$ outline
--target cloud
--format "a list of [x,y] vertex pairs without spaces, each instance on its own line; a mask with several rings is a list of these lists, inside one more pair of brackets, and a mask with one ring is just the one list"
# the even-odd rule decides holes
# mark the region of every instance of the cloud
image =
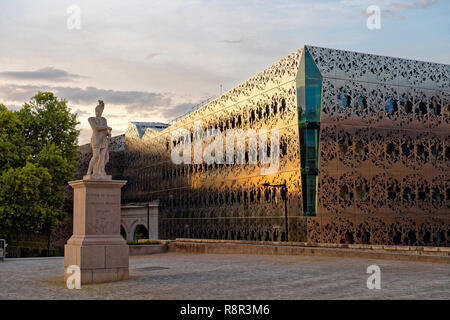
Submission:
[[[18,111],[19,110],[23,107],[22,105],[14,104],[6,104],[5,107],[6,105],[7,109],[14,111]],[[1,101],[0,104],[2,104]]]
[[223,43],[234,44],[238,44],[244,42],[242,41],[246,41],[244,39],[234,40],[229,40],[226,39],[219,41]]
[[401,9],[416,9],[425,8],[442,1],[443,0],[408,0],[401,2],[394,2],[390,0],[339,0],[339,5],[351,7],[359,6],[362,7],[366,7],[370,5],[377,5],[381,7],[385,7],[389,6]]
[[73,112],[75,113],[80,117],[86,117],[90,115],[89,112],[79,109],[77,109]]
[[[122,111],[117,114],[117,118],[124,118],[124,112],[131,117],[148,118],[160,118],[170,120],[183,115],[191,111],[193,107],[198,106],[198,101],[183,102],[186,98],[181,97],[168,93],[161,93],[141,91],[127,91],[99,89],[94,87],[79,88],[73,87],[49,86],[23,85],[11,84],[0,85],[0,101],[14,102],[7,104],[17,106],[17,103],[22,103],[28,101],[39,91],[49,91],[54,93],[59,98],[68,100],[69,105],[74,105],[78,107],[73,111],[83,118],[91,115],[87,110],[88,106],[95,106],[100,98],[105,101],[106,106],[120,106]],[[108,117],[114,118],[114,113]]]
[[414,1],[411,3],[410,4],[406,3],[400,3],[396,2],[391,4],[392,7],[399,9],[411,10],[414,9],[423,9],[435,4],[441,1],[442,0],[422,0],[418,1]]
[[361,13],[366,17],[370,17],[371,15],[372,14],[366,11],[368,10],[365,9],[360,11],[362,12]]
[[395,11],[388,9],[384,9],[386,10],[382,10],[382,14],[383,13],[390,16],[393,20],[404,20],[407,18],[403,16],[399,14],[398,15]]
[[135,112],[144,107],[162,107],[170,105],[171,102],[171,98],[169,94],[141,91],[129,91],[113,90],[99,89],[95,87],[86,87],[86,89],[69,87],[54,87],[49,89],[51,91],[55,91],[58,96],[63,97],[72,102],[78,104],[95,104],[99,99],[104,100],[106,104],[125,105],[127,110],[130,112]]
[[393,3],[392,6],[399,9],[411,9],[415,8],[413,6],[409,4],[399,3]]
[[6,79],[23,80],[42,80],[53,81],[57,82],[58,81],[72,81],[79,78],[86,78],[76,74],[67,73],[69,72],[51,67],[46,67],[44,68],[33,71],[6,71],[0,72],[0,76]]
[[86,119],[94,114],[94,109],[98,99],[104,100],[106,106],[108,123],[113,127],[115,135],[123,133],[126,128],[128,121],[136,120],[139,121],[154,121],[169,122],[177,117],[183,116],[199,105],[198,99],[185,96],[178,96],[172,93],[162,93],[142,91],[127,91],[99,89],[94,87],[78,88],[74,87],[52,86],[22,85],[16,84],[4,84],[0,86],[0,102],[5,102],[9,109],[17,110],[21,108],[21,104],[27,101],[39,91],[51,91],[59,98],[68,100],[69,107],[77,114],[77,118],[80,123],[79,127],[80,131],[80,136],[79,140],[80,144],[87,143],[90,136],[90,130]]
[[76,87],[49,86],[25,85],[10,84],[0,85],[0,97],[8,101],[27,101],[39,91],[49,91],[54,92],[57,97],[66,99],[70,102],[83,105],[96,104],[99,99],[104,100],[106,104],[125,105],[129,111],[135,111],[136,108],[158,106],[170,106],[171,98],[169,94],[140,91],[129,91],[111,90],[99,89],[95,87],[78,88]]
[[[403,10],[417,10],[424,9],[428,7],[441,1],[442,0],[422,0],[418,1],[410,1],[410,3],[398,2],[391,2],[383,3],[383,5],[379,4],[382,8],[382,13],[386,16],[390,17],[394,20],[404,20],[407,18],[396,12]],[[352,2],[344,0],[340,3],[346,6],[353,6],[357,5],[361,6],[365,6],[369,3],[365,0]],[[366,12],[366,9],[361,11],[364,16],[368,17],[370,14]],[[387,9],[386,7],[390,8],[392,9]]]
[[146,57],[147,59],[151,59],[159,55],[159,53],[149,53]]
[[425,8],[436,3],[440,2],[442,0],[420,0],[421,5],[424,9]]

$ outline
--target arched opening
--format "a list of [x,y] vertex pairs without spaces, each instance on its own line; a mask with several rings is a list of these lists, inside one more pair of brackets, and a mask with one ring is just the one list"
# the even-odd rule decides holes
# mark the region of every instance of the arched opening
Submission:
[[366,231],[363,235],[362,238],[362,243],[365,244],[370,244],[370,233]]
[[126,240],[127,240],[127,235],[125,230],[123,226],[121,224],[120,229],[120,233],[122,237]]
[[147,228],[143,225],[137,225],[134,232],[133,240],[148,239],[148,232]]
[[344,239],[341,240],[341,243],[352,244],[354,243],[354,236],[353,232],[347,231],[344,236]]

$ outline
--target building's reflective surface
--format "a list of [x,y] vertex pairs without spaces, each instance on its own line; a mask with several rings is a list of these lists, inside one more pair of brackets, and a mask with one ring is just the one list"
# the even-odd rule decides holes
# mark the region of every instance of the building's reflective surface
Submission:
[[[289,241],[296,241],[436,245],[450,245],[450,184],[449,173],[450,151],[450,66],[306,46],[282,60],[162,131],[148,130],[142,135],[132,123],[126,133],[126,150],[112,156],[113,176],[129,180],[123,191],[123,202],[139,202],[159,200],[160,220],[160,239],[181,237],[260,240],[284,240],[284,203],[279,189],[264,187],[262,183],[279,184],[286,182],[288,190]],[[174,145],[171,140],[172,131],[182,128],[190,130],[192,142],[197,134],[193,123],[201,119],[203,134],[208,129],[217,129],[224,133],[228,129],[279,129],[278,151],[280,161],[278,173],[270,175],[261,175],[261,164],[248,164],[255,156],[246,145],[245,159],[247,164],[173,164],[170,155]]]
[[323,77],[317,218],[308,219],[308,238],[319,242],[344,242],[425,245],[450,245],[450,181],[449,177],[450,149],[449,139],[450,129],[450,66],[386,57],[318,48],[309,48]]
[[[127,147],[125,177],[130,182],[123,191],[125,201],[160,200],[160,238],[186,237],[230,239],[275,240],[284,240],[284,202],[278,189],[262,187],[264,182],[279,183],[286,181],[289,191],[288,197],[289,231],[290,241],[306,240],[306,222],[302,216],[300,200],[300,176],[298,130],[295,81],[301,50],[287,57],[278,63],[159,133],[149,132],[141,139],[136,135],[132,126],[127,133]],[[204,134],[208,128],[219,129],[223,134],[228,129],[257,130],[279,128],[279,151],[280,161],[278,173],[267,176],[260,175],[260,165],[247,164],[254,156],[246,143],[245,164],[202,164],[174,165],[171,160],[171,133],[180,127],[190,130],[194,141],[194,120],[201,120]]]

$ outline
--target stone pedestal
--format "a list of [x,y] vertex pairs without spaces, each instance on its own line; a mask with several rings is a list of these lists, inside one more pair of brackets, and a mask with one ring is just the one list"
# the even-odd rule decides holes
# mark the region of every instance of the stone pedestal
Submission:
[[120,180],[97,180],[84,178],[83,180],[72,181],[68,183],[74,190],[73,234],[65,246],[65,280],[69,276],[66,272],[68,267],[74,265],[80,267],[81,275],[81,284],[88,284],[115,281],[127,279],[129,275],[129,249],[127,244],[120,234],[120,218],[121,188],[127,182]]

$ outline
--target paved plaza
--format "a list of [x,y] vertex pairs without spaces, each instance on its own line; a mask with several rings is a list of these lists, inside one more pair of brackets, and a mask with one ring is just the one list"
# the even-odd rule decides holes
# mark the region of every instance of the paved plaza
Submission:
[[[10,259],[0,264],[0,299],[450,299],[450,265],[443,264],[361,259],[295,256],[272,256],[221,254],[191,254],[168,253],[143,256],[130,257],[130,280],[118,282],[83,286],[81,290],[68,290],[63,280],[64,262],[62,258]],[[366,272],[368,265],[378,265],[381,270],[381,290],[367,290],[366,281],[369,276]]]

